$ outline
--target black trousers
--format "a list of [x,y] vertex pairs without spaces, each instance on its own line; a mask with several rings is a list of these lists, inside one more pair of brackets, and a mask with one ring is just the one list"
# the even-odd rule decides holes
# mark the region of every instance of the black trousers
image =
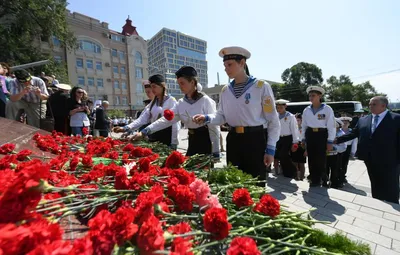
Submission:
[[352,146],[350,145],[348,145],[346,150],[342,155],[341,165],[339,171],[339,180],[343,183],[346,178],[347,171],[350,155]]
[[204,126],[196,129],[189,129],[188,132],[189,139],[188,144],[188,149],[186,155],[187,156],[191,156],[197,154],[201,154],[210,155],[212,152],[212,144],[210,139],[209,130],[207,127],[208,126]]
[[371,160],[366,160],[365,162],[370,180],[371,184],[372,197],[377,199],[399,204],[399,194],[400,190],[399,185],[399,179],[400,165],[394,163],[390,164],[390,163],[384,161],[380,161],[376,162]]
[[292,161],[290,154],[292,145],[293,138],[292,135],[288,135],[290,136],[286,136],[280,137],[280,138],[277,144],[277,155],[281,165],[283,174],[285,177],[294,178],[296,177],[296,168]]
[[245,172],[252,175],[254,177],[258,176],[260,180],[266,180],[266,168],[264,162],[264,157],[266,146],[266,141],[264,135],[264,131],[261,125],[260,128],[261,129],[250,132],[244,133],[237,133],[230,131],[227,137],[227,163],[230,163]]
[[172,128],[172,126],[169,127],[164,129],[163,129],[154,133],[149,136],[149,141],[152,142],[159,142],[168,146],[172,145],[171,144]]
[[306,145],[308,157],[308,162],[309,170],[311,177],[311,182],[314,184],[320,184],[322,176],[326,174],[326,160],[327,156],[326,154],[327,140],[328,134],[326,129],[319,129],[315,133],[312,128],[308,128],[305,135],[306,141]]
[[340,152],[339,154],[327,156],[326,174],[322,178],[324,182],[327,182],[329,179],[332,186],[336,186],[340,184],[339,174],[339,170],[341,165],[342,158],[342,154]]
[[104,130],[100,131],[99,130],[99,135],[103,137],[108,137],[109,133],[108,131]]

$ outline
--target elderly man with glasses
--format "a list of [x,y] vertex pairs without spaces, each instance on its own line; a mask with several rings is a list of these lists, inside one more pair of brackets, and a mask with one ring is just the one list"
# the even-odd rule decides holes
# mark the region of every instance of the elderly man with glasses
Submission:
[[46,114],[46,103],[49,96],[45,83],[40,78],[32,76],[25,70],[18,70],[14,72],[16,78],[10,82],[10,100],[7,104],[6,109],[6,117],[10,119],[16,120],[17,114],[20,109],[23,109],[27,115],[27,120],[28,124],[35,127],[40,128],[40,119],[44,119]]

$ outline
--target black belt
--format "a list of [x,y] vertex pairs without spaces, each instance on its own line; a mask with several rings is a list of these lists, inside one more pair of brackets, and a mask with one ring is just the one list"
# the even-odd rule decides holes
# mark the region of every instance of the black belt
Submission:
[[239,134],[246,133],[257,132],[264,131],[264,129],[262,125],[258,126],[249,126],[245,127],[241,126],[237,127],[230,127],[229,133],[230,132],[231,132]]
[[194,135],[199,133],[203,133],[207,131],[208,131],[208,127],[207,126],[203,126],[195,129],[188,129],[188,134],[190,135]]
[[313,128],[309,127],[306,129],[312,132],[323,132],[327,131],[327,128]]

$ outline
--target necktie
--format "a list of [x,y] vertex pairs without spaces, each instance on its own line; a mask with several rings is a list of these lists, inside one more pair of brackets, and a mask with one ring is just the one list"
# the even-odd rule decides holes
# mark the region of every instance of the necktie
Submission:
[[373,121],[371,132],[374,133],[377,127],[379,118],[379,115],[375,115]]

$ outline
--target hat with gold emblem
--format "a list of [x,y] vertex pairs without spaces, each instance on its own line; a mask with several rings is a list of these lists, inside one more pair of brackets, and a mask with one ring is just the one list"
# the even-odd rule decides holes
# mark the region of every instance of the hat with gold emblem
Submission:
[[306,91],[308,95],[311,92],[317,92],[322,94],[323,95],[325,94],[325,90],[321,87],[317,86],[311,86],[307,87]]
[[219,55],[219,56],[223,58],[223,61],[234,59],[233,60],[249,59],[251,57],[251,53],[247,50],[241,47],[235,46],[231,46],[233,47],[226,47],[220,50]]
[[287,105],[285,104],[289,103],[289,101],[284,99],[280,99],[275,101],[276,105]]

